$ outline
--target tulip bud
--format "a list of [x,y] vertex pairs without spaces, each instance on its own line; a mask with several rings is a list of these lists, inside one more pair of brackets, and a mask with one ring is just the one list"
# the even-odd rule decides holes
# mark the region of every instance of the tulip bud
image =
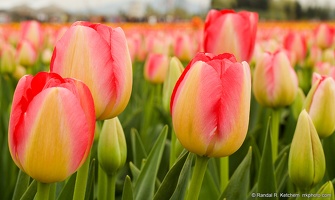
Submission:
[[327,24],[323,23],[321,23],[315,30],[315,41],[318,47],[322,48],[323,49],[330,47],[332,43],[332,38],[333,36],[331,28]]
[[306,98],[304,93],[302,89],[300,88],[298,88],[297,94],[295,99],[292,105],[291,106],[292,111],[294,119],[298,120],[299,115],[303,109],[303,107],[305,99]]
[[22,78],[23,76],[27,74],[27,72],[26,67],[25,69],[22,65],[18,65],[18,67],[17,65],[13,74],[13,78],[14,76],[16,80],[18,80]]
[[170,108],[169,108],[171,97],[172,92],[175,85],[178,79],[182,73],[184,69],[183,65],[177,57],[173,57],[170,61],[170,66],[169,64],[167,76],[164,81],[163,88],[163,94],[162,96],[163,106],[166,111],[169,111]]
[[108,120],[105,120],[100,133],[98,147],[98,159],[101,166],[104,171],[110,176],[114,175],[117,170],[123,167],[126,161],[127,153],[127,149],[126,142],[122,126],[118,118],[116,117]]
[[173,125],[177,138],[186,149],[201,156],[216,157],[221,157],[230,155],[240,148],[246,136],[249,119],[251,84],[251,78],[249,66],[246,62],[239,63],[233,55],[228,53],[215,56],[208,53],[198,53],[188,65],[178,80],[172,94],[170,107]]
[[21,39],[27,40],[32,44],[35,49],[39,49],[41,46],[43,42],[43,33],[41,25],[38,21],[32,20],[28,21],[23,21],[21,24]]
[[313,123],[311,119],[306,110],[303,110],[299,116],[297,124],[291,145],[289,156],[289,163],[288,168],[289,176],[292,182],[301,189],[309,189],[322,180],[325,172],[325,158],[321,142],[318,135]]
[[37,54],[36,50],[32,44],[27,40],[22,40],[19,44],[17,48],[16,58],[19,64],[22,65],[26,67],[30,67],[34,65],[36,63],[37,59]]
[[295,58],[299,64],[303,63],[305,60],[306,55],[307,51],[307,45],[304,37],[302,36],[297,32],[289,32],[284,39],[284,47],[289,51],[294,54]]
[[154,83],[159,84],[164,82],[168,69],[169,64],[169,60],[168,56],[164,54],[150,53],[147,58],[145,62],[144,69],[144,76],[147,81]]
[[132,65],[125,35],[121,28],[114,28],[101,24],[93,24],[86,22],[77,22],[70,27],[56,44],[50,64],[50,71],[57,73],[65,77],[75,78],[84,82],[89,87],[93,97],[96,113],[96,119],[100,120],[113,118],[122,112],[127,105],[130,98],[132,86]]
[[312,87],[307,95],[304,107],[310,116],[318,133],[320,137],[328,137],[334,132],[335,128],[335,112],[332,111],[335,110],[335,83],[334,79],[330,77],[322,76],[314,72],[313,77],[313,83]]
[[312,198],[312,200],[321,200],[326,198],[330,200],[334,200],[335,198],[334,193],[334,189],[333,185],[331,181],[327,181],[326,183],[322,185],[318,191],[316,193],[317,197]]
[[274,53],[264,53],[259,59],[257,63],[254,71],[253,82],[253,90],[256,100],[262,105],[268,107],[276,108],[285,106],[290,105],[294,101],[298,88],[298,81],[297,76],[288,59],[284,51],[278,51]]
[[226,52],[234,54],[238,62],[248,61],[251,59],[255,43],[256,36],[257,30],[258,14],[254,12],[240,11],[242,12],[236,12],[232,10],[223,10],[219,11],[215,10],[210,10],[207,15],[205,23],[204,32],[204,48],[205,52],[216,54],[220,54]]
[[8,44],[4,44],[2,48],[2,52],[0,62],[0,72],[3,73],[11,73],[15,72],[17,63],[16,64],[15,55],[15,50],[13,46]]
[[81,82],[76,80],[67,78],[63,79],[58,74],[52,73],[40,72],[34,77],[30,75],[22,77],[18,83],[14,95],[9,125],[8,138],[9,147],[11,155],[16,165],[27,174],[38,181],[45,183],[49,183],[63,181],[77,170],[85,161],[90,151],[93,142],[95,122],[95,116],[93,100],[90,92],[87,86]]

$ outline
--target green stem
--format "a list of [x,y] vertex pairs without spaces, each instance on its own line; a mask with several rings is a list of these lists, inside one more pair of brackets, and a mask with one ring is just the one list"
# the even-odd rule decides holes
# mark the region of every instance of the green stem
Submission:
[[280,114],[280,109],[272,109],[271,129],[272,151],[273,163],[276,159],[278,154],[278,148],[279,132],[280,118],[281,112]]
[[85,198],[85,194],[87,183],[89,168],[90,159],[90,155],[89,155],[84,163],[79,169],[77,172],[76,181],[74,191],[73,200],[82,200]]
[[37,185],[37,192],[35,198],[35,200],[48,200],[49,198],[50,184],[46,183],[44,183],[38,182]]
[[115,191],[116,175],[114,174],[111,176],[107,176],[107,199],[105,200],[115,200]]
[[50,184],[50,185],[49,200],[55,200],[56,198],[56,183],[54,183]]
[[229,157],[227,156],[228,157],[224,157],[220,158],[220,177],[221,183],[220,181],[221,185],[220,185],[221,187],[221,192],[223,192],[228,184],[229,180]]
[[191,180],[189,189],[186,200],[197,200],[199,196],[203,180],[207,167],[209,157],[201,156],[197,155],[196,161]]
[[100,200],[106,199],[107,187],[106,188],[107,182],[107,176],[105,172],[103,170],[99,164],[98,173],[98,199],[102,199]]

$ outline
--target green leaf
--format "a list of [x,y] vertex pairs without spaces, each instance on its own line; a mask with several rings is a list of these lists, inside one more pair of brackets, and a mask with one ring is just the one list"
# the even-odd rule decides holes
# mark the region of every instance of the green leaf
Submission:
[[[268,127],[266,133],[265,141],[262,154],[258,178],[258,182],[257,193],[264,194],[272,194],[276,192],[277,192],[276,182],[275,178],[274,167],[272,157],[272,152],[271,137],[269,129],[269,124],[271,123],[268,123]],[[273,195],[272,197],[267,197],[267,199],[276,199],[278,198]],[[259,198],[262,199],[262,197]]]
[[165,177],[162,183],[158,189],[154,197],[154,200],[160,200],[169,199],[172,195],[176,187],[178,182],[178,178],[186,160],[188,153],[184,153],[177,161],[168,172]]
[[191,170],[193,158],[194,158],[194,154],[190,153],[189,153],[184,165],[181,171],[176,188],[173,194],[170,199],[171,200],[177,200],[184,199],[188,185],[188,181],[191,174]]
[[133,190],[130,177],[127,175],[125,179],[122,195],[122,200],[133,200]]
[[63,189],[59,195],[57,199],[58,200],[72,200],[73,196],[74,190],[76,179],[76,173],[72,175],[69,179],[65,185]]
[[322,140],[323,146],[326,162],[326,174],[330,180],[335,178],[335,158],[334,154],[335,150],[335,134],[332,134],[332,135]]
[[91,198],[94,192],[95,175],[95,159],[92,159],[90,165],[88,177],[87,183],[85,196],[85,200],[86,200],[93,199]]
[[135,129],[131,129],[131,141],[133,157],[134,165],[140,168],[141,164],[143,159],[147,157],[147,154],[144,147],[143,143],[139,134],[137,130]]
[[163,130],[161,132],[148,157],[144,166],[139,175],[138,179],[135,184],[134,188],[135,198],[138,200],[145,199],[143,200],[152,199],[154,195],[155,183],[158,170],[162,156],[165,145],[164,146],[167,136],[168,127],[164,126]]
[[249,188],[250,176],[250,167],[252,159],[252,148],[250,147],[248,152],[247,154],[241,163],[235,171],[232,176],[225,190],[220,197],[220,200],[227,199],[241,200],[245,200],[247,197]]
[[129,164],[130,170],[133,176],[133,182],[137,182],[138,176],[139,178],[140,170],[131,162],[129,162]]
[[30,176],[29,176],[21,170],[20,169],[18,176],[14,192],[12,200],[19,200],[24,193],[27,189],[29,185],[30,180]]
[[37,191],[37,181],[35,180],[33,180],[25,192],[22,196],[20,200],[33,200]]
[[276,164],[275,170],[277,185],[278,192],[283,191],[288,177],[288,156],[289,145],[285,147],[279,155],[276,161],[275,166]]

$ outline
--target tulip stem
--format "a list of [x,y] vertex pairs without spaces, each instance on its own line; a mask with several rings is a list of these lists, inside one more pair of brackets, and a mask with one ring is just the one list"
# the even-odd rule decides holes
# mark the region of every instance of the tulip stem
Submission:
[[220,177],[221,183],[220,181],[221,185],[220,185],[221,187],[221,192],[223,192],[228,184],[229,180],[229,157],[227,156],[225,157],[221,157],[220,160]]
[[116,178],[116,174],[111,175],[113,176],[109,176],[108,174],[107,179],[107,196],[106,200],[115,200],[115,190]]
[[98,199],[106,199],[107,187],[106,188],[107,182],[107,177],[106,173],[105,173],[99,163],[98,174]]
[[74,191],[73,200],[83,200],[85,197],[87,183],[89,167],[90,159],[90,155],[89,155],[84,163],[79,169],[77,172],[75,186]]
[[197,155],[195,165],[192,176],[188,192],[186,200],[197,200],[199,196],[203,180],[207,167],[209,157]]
[[272,155],[273,161],[274,163],[276,159],[278,154],[278,148],[279,132],[280,118],[281,114],[280,109],[272,109],[271,129],[271,136],[272,142],[271,140],[272,146]]
[[37,182],[37,192],[35,198],[35,200],[48,200],[49,198],[50,184],[46,183]]

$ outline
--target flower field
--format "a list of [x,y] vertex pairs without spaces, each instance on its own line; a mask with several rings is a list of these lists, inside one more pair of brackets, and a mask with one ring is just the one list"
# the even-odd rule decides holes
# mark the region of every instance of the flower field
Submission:
[[210,10],[204,23],[196,17],[191,22],[148,24],[97,24],[86,22],[76,22],[72,24],[44,24],[34,21],[0,25],[0,199],[144,199],[233,199],[334,199],[335,167],[335,55],[335,24],[330,22],[259,22],[257,13]]

